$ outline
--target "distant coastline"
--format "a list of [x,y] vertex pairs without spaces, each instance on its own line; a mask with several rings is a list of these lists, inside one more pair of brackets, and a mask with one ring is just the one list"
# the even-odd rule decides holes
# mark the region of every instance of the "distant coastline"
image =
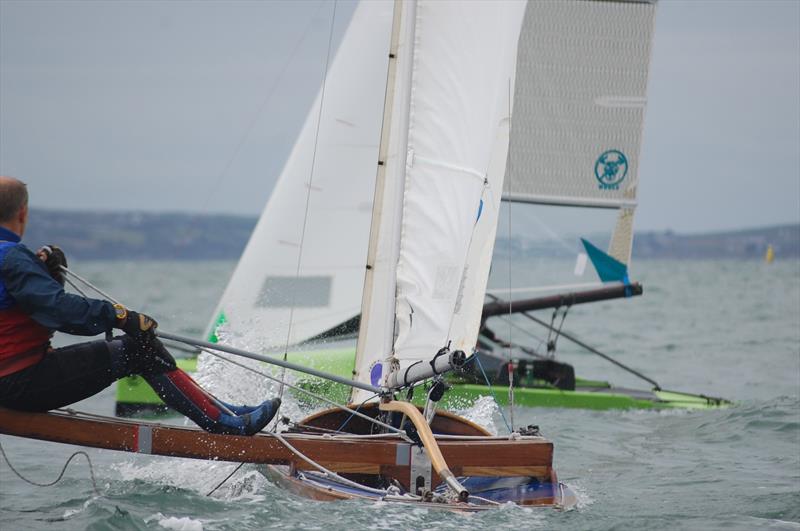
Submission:
[[[33,249],[47,243],[59,244],[73,258],[91,260],[235,260],[239,258],[257,221],[256,217],[225,215],[208,215],[169,213],[116,212],[84,212],[32,209],[31,221],[23,241]],[[636,232],[633,253],[635,259],[763,259],[768,245],[772,245],[777,259],[800,258],[800,224],[786,224],[767,227],[689,235],[671,232]],[[510,240],[498,239],[496,250],[499,255],[529,255],[543,253],[556,256],[561,252],[558,244],[515,237]],[[602,247],[606,242],[594,241]]]

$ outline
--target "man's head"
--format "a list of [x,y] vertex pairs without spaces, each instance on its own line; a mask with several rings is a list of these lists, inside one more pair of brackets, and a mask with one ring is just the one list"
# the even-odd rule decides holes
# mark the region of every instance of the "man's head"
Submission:
[[22,236],[27,222],[28,208],[28,195],[26,185],[14,177],[0,176],[0,226],[4,227],[21,236]]

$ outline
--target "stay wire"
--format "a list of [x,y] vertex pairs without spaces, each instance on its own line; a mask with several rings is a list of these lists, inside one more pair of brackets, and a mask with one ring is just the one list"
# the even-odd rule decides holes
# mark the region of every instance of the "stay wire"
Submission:
[[62,480],[69,465],[73,459],[80,455],[86,458],[88,464],[93,490],[97,497],[101,495],[97,485],[92,462],[88,454],[83,451],[77,451],[70,455],[63,466],[61,471],[57,478],[51,482],[47,483],[42,483],[36,482],[27,478],[18,471],[11,463],[1,443],[0,444],[0,452],[5,462],[14,474],[23,481],[31,485],[41,487],[47,487],[54,486]]
[[[296,305],[297,283],[299,279],[304,247],[304,243],[309,213],[309,207],[315,169],[317,152],[323,111],[324,107],[328,72],[331,56],[332,44],[338,0],[334,0],[330,23],[326,60],[323,75],[315,135],[314,145],[309,173],[304,213],[295,274],[295,288],[292,293],[292,302],[290,307],[289,320],[283,358],[285,362],[288,356],[288,352],[293,324],[294,313]],[[281,384],[279,390],[279,398],[283,398],[286,369],[281,370]],[[277,427],[277,421],[272,428],[274,432]]]
[[[656,390],[662,390],[661,386],[654,380],[618,361],[612,357],[594,348],[559,328],[559,335],[579,346],[591,353],[597,355],[615,365],[628,372],[653,385]],[[524,317],[535,322],[545,328],[551,330],[552,326],[545,321],[539,319],[529,312],[519,312]],[[535,339],[541,342],[541,339],[531,333],[525,332]],[[494,295],[488,294],[494,301],[501,300]],[[525,329],[518,327],[519,331]],[[511,318],[507,321],[511,324]]]
[[229,474],[210,491],[205,495],[208,497],[210,496],[226,483],[238,470],[240,470],[245,463],[243,462],[238,464],[230,474]]
[[311,32],[316,16],[323,6],[322,2],[312,17],[309,18],[309,22],[279,71],[272,86],[268,89],[256,112],[252,114],[252,118],[242,134],[231,155],[227,160],[223,168],[207,191],[201,211],[205,213],[208,209],[209,198],[213,196],[214,192],[219,186],[220,182],[226,177],[254,128],[262,113],[278,88],[281,81],[292,64],[302,44]]
[[557,330],[555,330],[555,336],[552,342],[552,346],[548,343],[548,351],[552,351],[552,356],[556,355],[555,354],[557,342],[561,334],[562,328],[568,313],[571,307],[569,304],[564,309],[562,313],[561,320]]
[[[511,291],[512,287],[511,259],[512,243],[511,233],[512,225],[512,208],[513,202],[507,202],[508,232],[508,313],[509,319],[513,315],[512,306],[512,295]],[[509,403],[510,425],[509,430],[513,432],[514,420],[513,413],[514,401],[513,378],[513,368],[509,364]],[[507,180],[508,184],[508,190],[510,191],[512,187],[513,167],[511,153],[511,145],[509,144]],[[511,130],[512,122],[512,102],[513,100],[511,82],[509,78],[508,91],[508,99],[509,133]],[[510,342],[512,339],[512,328],[509,321],[508,337]],[[511,364],[511,358],[513,354],[512,346],[509,346],[509,358],[508,363]]]

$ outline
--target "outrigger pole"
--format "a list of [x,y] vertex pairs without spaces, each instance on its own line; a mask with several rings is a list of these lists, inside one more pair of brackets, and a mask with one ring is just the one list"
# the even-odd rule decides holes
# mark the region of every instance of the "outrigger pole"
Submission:
[[342,377],[337,375],[318,370],[275,358],[254,353],[233,347],[228,346],[196,339],[189,337],[156,330],[156,335],[162,338],[171,340],[199,347],[225,352],[234,355],[259,361],[289,369],[357,388],[380,395],[388,394],[389,390]]

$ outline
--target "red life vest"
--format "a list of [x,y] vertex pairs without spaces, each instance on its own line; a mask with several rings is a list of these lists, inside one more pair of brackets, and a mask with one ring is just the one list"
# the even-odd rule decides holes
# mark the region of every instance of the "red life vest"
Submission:
[[0,310],[0,377],[20,371],[39,362],[47,351],[52,332],[35,321],[16,305],[11,308],[4,310]]
[[[37,363],[41,360],[48,348],[51,335],[51,331],[38,323],[25,313],[7,292],[0,278],[0,377],[20,371]],[[0,239],[0,265],[7,251],[18,243],[16,236],[11,242],[6,239]],[[9,231],[3,231],[7,234],[15,235]]]

